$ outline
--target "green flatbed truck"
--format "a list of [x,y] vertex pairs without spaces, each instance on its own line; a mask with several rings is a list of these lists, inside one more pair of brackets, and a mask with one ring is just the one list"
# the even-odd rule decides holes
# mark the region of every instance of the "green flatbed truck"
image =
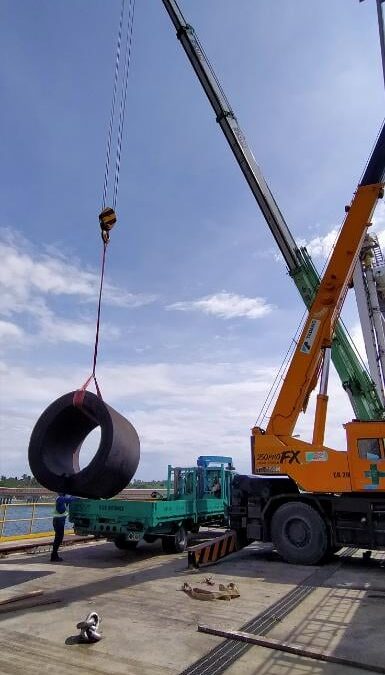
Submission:
[[161,538],[163,550],[168,553],[184,551],[188,544],[189,533],[197,532],[200,526],[213,526],[224,527],[228,525],[228,510],[231,500],[231,485],[234,474],[232,457],[200,456],[195,467],[168,467],[167,491],[165,495],[155,491],[151,499],[141,500],[113,499],[79,499],[70,504],[69,520],[73,523],[75,534],[86,535],[90,534],[112,540],[119,549],[134,549],[142,538],[149,543]]

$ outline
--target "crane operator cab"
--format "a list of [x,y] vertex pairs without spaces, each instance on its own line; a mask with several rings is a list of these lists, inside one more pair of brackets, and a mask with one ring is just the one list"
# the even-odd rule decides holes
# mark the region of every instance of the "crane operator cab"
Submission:
[[351,491],[367,491],[374,490],[378,491],[385,490],[385,422],[378,421],[372,422],[366,422],[352,421],[344,425],[347,436],[348,461],[351,487]]

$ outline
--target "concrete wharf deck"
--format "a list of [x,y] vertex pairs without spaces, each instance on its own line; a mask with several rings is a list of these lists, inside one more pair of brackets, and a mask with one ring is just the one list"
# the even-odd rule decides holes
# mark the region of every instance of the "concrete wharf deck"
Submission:
[[[381,554],[374,554],[372,560],[364,561],[359,551],[350,558],[335,558],[321,568],[287,565],[265,546],[253,545],[234,554],[214,566],[194,572],[187,571],[187,554],[164,555],[159,545],[141,543],[135,552],[124,552],[105,542],[92,542],[63,549],[64,563],[52,564],[47,553],[13,554],[0,559],[0,600],[38,589],[44,589],[44,596],[61,598],[59,603],[1,614],[2,629],[0,633],[0,673],[6,675],[35,675],[45,673],[60,675],[108,674],[113,675],[176,675],[222,643],[224,639],[196,632],[198,623],[238,630],[269,607],[276,608],[278,602],[297,587],[308,588],[302,600],[283,620],[276,621],[267,636],[322,650],[331,649],[337,654],[385,667],[385,575]],[[228,675],[352,675],[366,674],[368,670],[315,661],[253,645],[225,671]],[[179,591],[183,582],[209,589],[203,582],[210,575],[216,584],[234,581],[239,588],[241,597],[230,601],[200,602]],[[76,644],[77,625],[91,611],[97,611],[102,619],[103,640],[93,645]],[[206,673],[224,672],[219,666]]]

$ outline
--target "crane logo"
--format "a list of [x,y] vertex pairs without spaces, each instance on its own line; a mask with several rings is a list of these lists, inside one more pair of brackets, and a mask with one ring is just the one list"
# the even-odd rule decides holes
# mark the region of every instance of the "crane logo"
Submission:
[[364,485],[364,489],[377,489],[380,483],[380,479],[385,477],[385,472],[379,471],[377,464],[370,464],[369,470],[364,472],[365,477],[369,478],[371,482],[368,484]]
[[288,449],[283,451],[275,453],[266,453],[260,454],[259,452],[256,456],[256,463],[272,462],[274,461],[281,464],[286,463],[292,464],[293,463],[299,464],[301,463],[299,459],[300,450],[290,450]]
[[321,322],[317,319],[312,319],[311,321],[304,340],[300,349],[300,353],[309,354],[312,348],[314,342]]

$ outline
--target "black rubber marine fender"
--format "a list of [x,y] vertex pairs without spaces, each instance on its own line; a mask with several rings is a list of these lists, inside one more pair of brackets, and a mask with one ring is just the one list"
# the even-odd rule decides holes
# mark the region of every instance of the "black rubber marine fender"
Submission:
[[[29,465],[34,476],[40,484],[52,491],[87,498],[110,498],[115,496],[130,482],[136,471],[140,456],[140,442],[137,432],[131,423],[92,392],[85,391],[81,407],[73,404],[75,392],[67,393],[52,403],[40,416],[31,434],[28,451]],[[79,469],[79,455],[82,444],[90,432],[100,426],[101,436],[99,446],[93,458],[85,468]]]

